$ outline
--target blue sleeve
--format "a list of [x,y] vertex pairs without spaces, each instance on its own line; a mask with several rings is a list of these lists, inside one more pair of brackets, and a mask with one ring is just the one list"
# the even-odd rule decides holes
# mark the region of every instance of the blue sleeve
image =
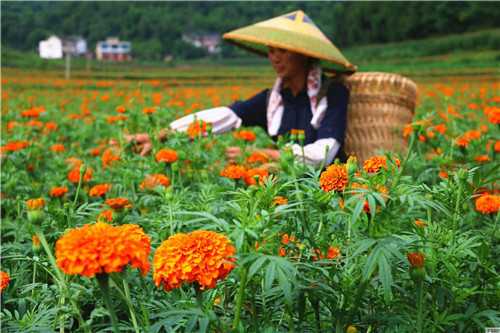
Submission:
[[341,145],[344,143],[347,119],[347,109],[349,97],[349,91],[343,84],[335,82],[328,87],[327,98],[328,106],[324,117],[317,132],[317,139],[332,138],[336,139]]
[[267,110],[267,99],[269,89],[265,89],[259,93],[249,99],[245,101],[236,101],[228,107],[233,110],[238,117],[242,119],[242,126],[259,126],[267,130],[267,118],[266,114]]

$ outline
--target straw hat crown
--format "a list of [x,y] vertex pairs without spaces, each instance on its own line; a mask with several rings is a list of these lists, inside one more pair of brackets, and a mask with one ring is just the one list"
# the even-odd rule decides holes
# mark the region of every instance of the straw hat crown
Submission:
[[234,30],[223,35],[224,39],[238,46],[261,55],[267,55],[267,47],[270,46],[285,49],[312,57],[320,60],[320,65],[327,71],[352,73],[356,71],[356,67],[348,61],[338,49],[321,31],[307,15],[303,11],[299,10],[278,17],[257,23],[249,26]]

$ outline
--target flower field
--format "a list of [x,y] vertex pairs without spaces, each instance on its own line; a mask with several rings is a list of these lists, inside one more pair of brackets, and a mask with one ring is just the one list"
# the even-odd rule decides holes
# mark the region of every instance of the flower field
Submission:
[[[186,133],[169,133],[161,140],[157,134],[172,121],[189,113],[247,98],[271,84],[273,78],[253,80],[175,78],[148,80],[59,79],[54,73],[7,71],[2,77],[1,200],[1,328],[5,332],[352,332],[482,332],[487,327],[500,327],[500,279],[498,266],[500,253],[500,163],[500,83],[492,78],[447,78],[419,82],[419,102],[413,123],[400,130],[410,147],[405,153],[383,152],[364,162],[351,157],[348,162],[319,170],[297,162],[284,147],[289,137],[277,142],[283,150],[279,163],[270,169],[262,167],[270,158],[255,148],[273,148],[273,143],[260,128],[247,128],[217,136],[212,134],[210,124],[194,122]],[[135,146],[124,139],[126,133],[148,133],[153,139],[152,153],[142,157]],[[244,153],[234,165],[225,160],[225,149],[237,145]]]

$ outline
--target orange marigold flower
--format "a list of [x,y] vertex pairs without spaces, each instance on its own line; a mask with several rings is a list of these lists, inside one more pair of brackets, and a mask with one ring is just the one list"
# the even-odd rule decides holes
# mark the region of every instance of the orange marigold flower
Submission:
[[281,257],[285,257],[286,256],[286,252],[285,248],[281,247],[280,247],[278,251],[278,255]]
[[500,153],[500,140],[497,140],[495,143],[494,147],[494,151],[498,153],[499,151]]
[[12,152],[21,150],[29,146],[30,143],[27,141],[11,141],[1,147],[1,150],[4,151]]
[[330,246],[327,251],[327,256],[325,256],[329,259],[333,259],[337,258],[340,254],[340,249],[338,247],[334,247]]
[[37,118],[39,117],[41,113],[45,112],[45,108],[43,107],[33,107],[33,108],[23,111],[21,114],[22,117],[33,118]]
[[129,264],[133,267],[139,269],[145,276],[151,267],[148,258],[150,251],[150,239],[138,225],[129,224],[118,226],[114,226],[100,222],[93,224],[87,224],[80,228],[72,229],[60,238],[56,243],[56,254],[57,264],[64,273],[71,275],[75,274],[90,277],[103,273],[121,272],[125,266]]
[[264,164],[269,162],[269,158],[268,155],[263,152],[257,151],[255,151],[246,159],[247,163],[252,164]]
[[323,172],[321,174],[319,181],[321,189],[326,192],[335,191],[343,191],[348,183],[348,177],[346,165],[344,164],[338,165],[334,164],[330,166]]
[[68,192],[68,188],[66,187],[52,187],[49,194],[52,197],[61,197],[64,195]]
[[470,141],[466,138],[462,136],[462,137],[457,138],[455,142],[457,146],[465,148],[468,146],[469,142]]
[[97,219],[98,222],[111,222],[113,219],[113,210],[103,210],[105,211],[101,211],[98,216]]
[[120,113],[124,113],[126,112],[126,108],[122,105],[118,106],[117,106],[115,110],[116,110],[116,112]]
[[92,197],[101,197],[105,195],[111,188],[111,184],[105,183],[101,184],[99,184],[94,186],[90,189],[89,194]]
[[100,155],[101,151],[101,149],[99,148],[94,148],[90,150],[90,155],[96,157]]
[[408,138],[412,133],[413,132],[413,128],[411,124],[408,124],[404,126],[403,132],[403,136],[404,138]]
[[465,134],[466,137],[471,140],[479,139],[481,136],[481,131],[479,130],[470,130],[471,131],[467,131]]
[[72,167],[72,168],[76,168],[81,166],[83,163],[83,161],[75,157],[70,157],[68,158],[64,161]]
[[43,127],[43,122],[38,120],[33,119],[31,120],[25,123],[27,124],[25,125],[36,128],[40,128]]
[[8,273],[3,271],[0,271],[0,292],[4,292],[2,291],[9,285],[10,281],[10,277]]
[[407,253],[407,258],[412,268],[423,268],[425,259],[423,253],[417,252]]
[[445,134],[447,130],[447,126],[443,123],[436,125],[434,128],[436,131],[443,135]]
[[188,127],[186,132],[191,139],[193,139],[197,137],[205,135],[207,132],[207,128],[208,124],[204,121],[200,120],[194,120]]
[[[70,182],[77,184],[79,182],[80,176],[80,171],[81,167],[79,166],[75,167],[68,173],[67,178]],[[84,174],[82,178],[82,182],[88,182],[92,179],[93,173],[93,172],[92,168],[88,167],[87,167]]]
[[46,122],[44,126],[44,132],[47,133],[57,130],[58,126],[57,123],[56,123],[52,121],[48,121],[50,122]]
[[475,205],[477,211],[483,214],[492,214],[497,213],[500,208],[500,196],[496,195],[488,194],[483,194],[476,200]]
[[112,124],[116,122],[124,121],[128,119],[128,117],[124,115],[118,115],[114,116],[108,116],[106,119],[107,123]]
[[256,137],[256,135],[253,131],[247,130],[241,130],[237,132],[234,132],[234,134],[233,134],[235,138],[245,140],[243,141],[251,142],[255,141]]
[[286,233],[282,235],[281,239],[281,243],[285,245],[289,244],[290,239],[288,234]]
[[374,156],[365,161],[363,167],[366,172],[371,173],[376,173],[382,168],[387,169],[387,160],[385,156]]
[[157,111],[156,108],[157,107],[145,107],[147,108],[143,108],[142,112],[147,115],[155,113]]
[[64,152],[65,150],[65,148],[63,144],[55,144],[51,146],[50,149],[53,152]]
[[115,210],[120,210],[124,208],[130,208],[133,206],[127,198],[123,198],[119,197],[117,198],[115,198],[107,199],[105,202],[108,206]]
[[170,180],[166,175],[162,174],[153,174],[151,175],[147,175],[144,179],[142,183],[141,182],[140,187],[142,190],[147,189],[153,189],[158,186],[168,187],[170,184]]
[[176,162],[178,159],[178,155],[176,151],[168,148],[165,148],[158,151],[155,156],[157,162],[161,162],[170,163]]
[[229,165],[220,172],[220,176],[232,179],[240,179],[246,176],[246,171],[245,167],[238,165]]
[[109,167],[110,166],[117,161],[121,160],[119,155],[115,153],[115,149],[113,148],[107,148],[103,153],[101,157],[101,160],[103,168]]
[[34,199],[30,199],[26,200],[26,203],[28,210],[37,210],[43,208],[45,205],[45,200],[42,198],[38,198]]
[[488,162],[490,159],[488,155],[480,155],[475,157],[475,161],[479,162],[480,163]]
[[288,199],[286,197],[280,196],[275,196],[273,200],[273,205],[284,205],[288,204]]
[[500,107],[492,106],[487,106],[489,107],[485,107],[483,111],[484,113],[487,117],[489,122],[493,124],[500,124]]
[[256,185],[257,183],[262,184],[267,177],[269,176],[269,172],[265,169],[259,168],[254,168],[246,171],[244,178],[245,183],[249,186],[252,185]]
[[201,289],[210,288],[214,288],[217,281],[226,277],[234,267],[234,260],[235,248],[227,237],[212,231],[200,230],[186,234],[180,233],[172,236],[163,242],[157,250],[154,256],[153,263],[154,268],[153,277],[156,286],[162,285],[166,291],[178,288],[184,283],[192,283],[197,282]]
[[423,228],[427,226],[426,222],[425,222],[421,220],[417,219],[414,223],[415,223],[415,226],[419,228]]
[[10,132],[16,127],[20,125],[18,122],[14,121],[9,121],[7,124],[7,131]]

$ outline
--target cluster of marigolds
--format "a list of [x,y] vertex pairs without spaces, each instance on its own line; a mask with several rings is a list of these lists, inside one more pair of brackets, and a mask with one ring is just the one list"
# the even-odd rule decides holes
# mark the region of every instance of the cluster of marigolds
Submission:
[[[140,226],[132,224],[114,226],[107,223],[98,222],[70,230],[56,242],[56,256],[57,264],[62,271],[67,274],[76,274],[88,277],[93,277],[99,274],[106,274],[120,272],[128,265],[138,269],[145,275],[150,271],[149,255],[151,250],[151,241]],[[212,231],[199,230],[189,233],[181,233],[173,235],[163,242],[156,251],[153,260],[153,280],[157,286],[163,285],[166,290],[178,288],[184,283],[191,284],[196,283],[202,289],[215,287],[217,281],[225,278],[234,267],[235,248],[225,236]]]
[[[104,203],[109,209],[103,210],[98,217],[98,222],[70,230],[57,241],[55,249],[57,264],[64,273],[92,277],[101,274],[120,272],[128,265],[138,269],[146,276],[150,269],[151,239],[140,226],[131,224],[115,226],[107,223],[113,221],[113,213],[132,207],[132,203],[125,197],[105,198],[114,185],[107,183],[93,185],[88,191],[89,198],[104,198]],[[225,278],[235,266],[235,248],[227,237],[212,231],[200,230],[189,233],[181,233],[171,236],[158,247],[153,258],[153,282],[168,291],[186,284],[195,284],[201,289],[214,288],[218,281]],[[463,132],[453,138],[446,124],[450,119],[464,119],[462,115],[449,105],[445,112],[438,112],[438,119],[425,119],[404,128],[404,136],[408,137],[416,130],[419,142],[430,144],[440,136],[445,138],[466,153],[470,146],[478,142],[489,129],[485,124]],[[355,160],[351,159],[345,164],[333,164],[320,174],[319,185],[323,191],[342,194],[347,190],[367,189],[367,185],[354,181],[360,174]],[[269,162],[269,157],[261,151],[255,151],[246,160],[246,165],[229,164],[220,172],[220,176],[251,185],[261,184],[269,175],[267,169],[260,166]],[[46,112],[44,106],[33,106],[19,114],[26,122],[9,121],[6,128],[9,134],[18,126],[27,126],[46,134],[57,131],[59,125],[52,121],[42,122],[38,118]],[[80,159],[68,158],[67,180],[76,186],[91,183],[95,171]],[[500,208],[500,197],[497,192],[483,191],[475,200],[475,208],[479,213],[487,215],[497,214]],[[382,170],[389,170],[400,167],[399,159],[388,160],[386,156],[376,156],[364,161],[363,170],[368,176],[377,174]],[[107,168],[120,161],[121,149],[116,146],[102,145],[89,151],[91,156],[100,156],[102,168]],[[147,174],[138,187],[142,190],[150,190],[159,187],[169,187],[172,181],[164,173]],[[292,256],[302,245],[293,235],[283,234],[278,252],[280,256]],[[212,124],[196,120],[187,128],[187,134],[191,140],[210,133]],[[30,148],[35,143],[24,140],[11,140],[0,147],[0,155],[6,154]],[[500,153],[500,140],[489,140],[484,148],[484,154],[473,156],[476,162],[483,163],[492,160],[488,153]],[[45,205],[45,198],[27,199],[28,217],[34,221],[38,219]],[[175,163],[179,158],[178,153],[169,147],[156,151],[155,160],[159,163]],[[412,271],[422,271],[425,261],[424,254],[419,251],[406,254]],[[500,108],[496,106],[483,106],[483,113],[488,122],[496,126],[500,125]],[[341,252],[337,246],[330,246],[325,252],[315,248],[313,260],[338,258]],[[107,117],[107,122],[111,124],[127,120],[127,108],[120,104],[115,110],[118,114]],[[70,192],[67,186],[57,186],[51,188],[48,194],[50,198],[62,198]],[[246,129],[234,133],[234,137],[247,142],[255,142],[256,134]],[[154,106],[143,108],[142,113],[150,117],[155,113],[163,95],[158,94],[152,97]],[[0,271],[0,292],[7,287],[11,279],[8,273]],[[86,102],[81,104],[82,114],[69,115],[74,119],[81,119],[91,114]],[[64,144],[54,143],[50,148],[51,152],[58,154],[66,151]],[[288,200],[283,197],[275,197],[275,205],[287,204]],[[384,196],[389,191],[381,184],[376,190]],[[426,226],[425,222],[417,220],[414,225],[420,229]],[[444,149],[435,146],[434,154],[441,155]],[[467,106],[471,110],[479,110],[479,106],[472,103]],[[40,240],[34,234],[32,243],[38,247]],[[446,170],[441,170],[439,176],[445,179],[448,175]],[[500,97],[493,97],[492,102],[499,103]],[[365,212],[369,212],[368,204],[365,200]],[[33,172],[33,167],[29,164],[26,169]],[[191,110],[199,107],[193,104]]]

